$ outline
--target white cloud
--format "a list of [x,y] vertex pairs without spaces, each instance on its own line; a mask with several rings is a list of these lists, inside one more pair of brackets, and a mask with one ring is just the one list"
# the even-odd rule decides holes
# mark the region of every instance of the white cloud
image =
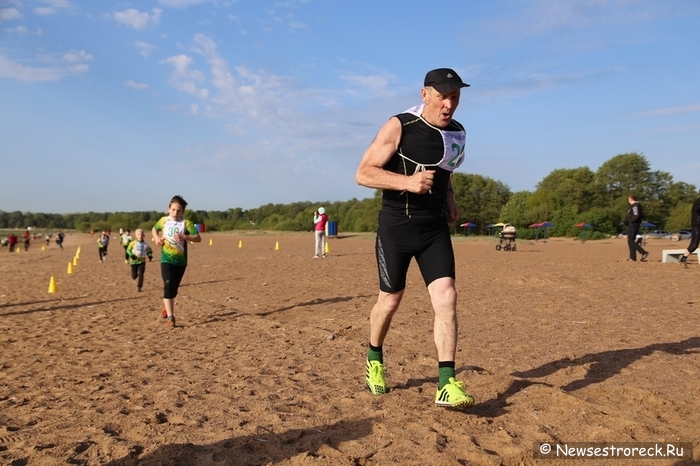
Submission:
[[180,55],[168,57],[167,59],[161,61],[162,64],[169,64],[173,66],[173,71],[168,82],[175,88],[189,94],[194,95],[202,99],[207,99],[209,96],[209,92],[206,88],[198,87],[198,85],[204,82],[206,78],[201,71],[191,68],[195,61],[187,55],[181,54]]
[[192,5],[194,5],[211,1],[212,0],[159,0],[159,3],[166,6],[177,8],[183,8]]
[[144,90],[149,88],[149,85],[144,83],[139,83],[132,80],[124,81],[124,85],[133,89],[138,90]]
[[36,7],[33,9],[34,13],[40,16],[49,16],[57,13],[62,9],[72,9],[73,5],[69,1],[65,0],[42,0],[45,6]]
[[86,72],[90,67],[85,64],[72,64],[64,66],[34,67],[23,65],[15,62],[4,57],[0,56],[0,77],[14,79],[28,83],[50,81],[55,81],[71,75],[80,74]]
[[157,8],[152,9],[152,14],[145,12],[141,12],[132,8],[123,11],[114,13],[114,19],[120,23],[124,24],[137,30],[145,29],[150,24],[159,24],[159,21],[162,10]]
[[4,9],[0,9],[0,21],[5,21],[22,18],[22,14],[18,9],[14,8],[2,8]]
[[657,109],[639,113],[637,116],[647,117],[648,116],[661,116],[676,115],[680,114],[700,112],[700,104],[695,104],[693,105]]
[[390,84],[396,81],[396,77],[391,74],[383,73],[385,74],[361,75],[350,75],[348,74],[339,76],[341,79],[354,85],[366,88],[375,95],[389,96],[394,95],[393,89],[390,88]]
[[[531,0],[526,2],[518,2],[514,4],[515,8],[509,9],[507,14],[498,20],[484,23],[485,30],[496,31],[502,36],[512,36],[512,40],[521,40],[526,37],[543,34],[562,29],[583,29],[603,25],[617,25],[641,23],[664,17],[689,14],[687,2],[655,2],[628,0],[609,1],[605,0],[581,0],[573,2],[566,2],[547,0]],[[525,8],[517,8],[518,3]]]
[[72,50],[72,51],[63,55],[63,60],[69,63],[76,63],[84,61],[88,61],[93,60],[94,57],[88,53],[82,50],[78,51]]
[[[172,109],[196,116],[222,119],[227,132],[240,141],[240,150],[234,150],[211,161],[219,174],[233,170],[246,154],[271,170],[309,170],[326,170],[313,159],[327,153],[340,154],[351,153],[352,157],[335,156],[333,164],[351,167],[348,171],[354,170],[357,161],[354,154],[361,154],[377,127],[367,129],[368,135],[357,131],[357,121],[366,121],[366,115],[356,118],[344,113],[344,118],[338,119],[335,111],[329,109],[337,99],[324,90],[304,87],[286,77],[273,75],[243,66],[230,65],[222,55],[217,43],[203,34],[196,34],[189,54],[171,57],[163,62],[174,67],[169,84],[182,92],[197,96],[197,90],[208,87],[208,99],[193,100]],[[392,75],[374,70],[375,75],[356,79],[362,86],[385,90],[394,79]],[[195,75],[195,59],[199,55],[207,61],[208,69],[200,66]],[[268,148],[262,151],[261,139]],[[353,136],[337,138],[340,133]],[[249,150],[246,146],[250,140],[250,146],[256,148]],[[378,119],[377,128],[383,119]],[[274,133],[268,130],[274,126]],[[204,162],[198,158],[198,164]],[[290,140],[296,141],[292,146]]]
[[133,44],[140,50],[140,54],[144,57],[148,57],[152,51],[156,49],[156,46],[142,41],[138,41]]
[[212,106],[209,110],[209,116],[220,116],[228,114],[234,114],[263,123],[278,114],[286,113],[293,104],[280,98],[280,94],[286,86],[281,78],[271,75],[258,74],[243,66],[235,68],[236,78],[231,72],[226,61],[219,53],[215,42],[202,34],[198,34],[193,37],[196,45],[192,50],[205,58],[210,67],[210,82],[217,93],[211,97]]
[[18,26],[15,28],[6,29],[5,31],[10,34],[15,34],[19,35],[24,36],[29,34],[28,29],[27,27],[23,26]]

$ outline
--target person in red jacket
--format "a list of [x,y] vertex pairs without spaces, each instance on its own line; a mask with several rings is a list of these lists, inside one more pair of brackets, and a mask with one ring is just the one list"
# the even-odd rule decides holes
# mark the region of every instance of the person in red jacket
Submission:
[[13,233],[11,234],[10,234],[8,238],[9,250],[10,253],[14,252],[14,250],[18,240],[17,236]]
[[325,212],[325,208],[320,206],[314,214],[314,218],[315,246],[315,251],[314,258],[318,258],[320,256],[325,257],[325,245],[326,243],[325,230],[328,219],[328,217]]
[[29,230],[26,230],[23,235],[24,247],[25,252],[28,251],[30,245],[31,237]]

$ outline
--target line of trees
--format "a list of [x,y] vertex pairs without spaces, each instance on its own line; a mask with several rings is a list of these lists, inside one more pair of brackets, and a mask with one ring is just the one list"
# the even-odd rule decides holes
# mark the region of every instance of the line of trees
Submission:
[[[593,231],[586,234],[590,240],[618,233],[628,207],[627,197],[636,194],[645,209],[646,220],[670,231],[689,227],[691,205],[698,194],[695,185],[674,181],[670,173],[652,170],[646,157],[638,153],[628,153],[615,156],[601,165],[595,172],[587,167],[554,170],[538,183],[534,191],[511,192],[507,184],[476,174],[455,173],[452,181],[456,200],[462,212],[460,220],[454,227],[455,234],[463,231],[456,225],[469,221],[478,225],[470,234],[490,234],[487,225],[506,221],[516,226],[520,238],[533,237],[535,233],[528,225],[546,220],[555,225],[547,231],[549,236],[576,236],[581,233],[574,225],[582,221],[593,226]],[[270,204],[247,210],[236,208],[220,211],[187,210],[184,216],[195,223],[205,223],[207,231],[260,230],[311,231],[313,226],[313,212],[323,204],[330,218],[338,223],[340,232],[375,232],[381,201],[381,192],[376,190],[373,197],[334,202],[299,202],[288,204]],[[73,229],[85,232],[93,231],[143,228],[149,230],[165,212],[135,212],[56,214],[15,212],[0,212],[0,229],[23,229],[29,226],[47,230]]]

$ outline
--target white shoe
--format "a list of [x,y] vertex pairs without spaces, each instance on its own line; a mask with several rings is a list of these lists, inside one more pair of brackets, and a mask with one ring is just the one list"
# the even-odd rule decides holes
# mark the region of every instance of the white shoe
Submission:
[[313,258],[318,258],[319,256],[318,255],[314,255]]

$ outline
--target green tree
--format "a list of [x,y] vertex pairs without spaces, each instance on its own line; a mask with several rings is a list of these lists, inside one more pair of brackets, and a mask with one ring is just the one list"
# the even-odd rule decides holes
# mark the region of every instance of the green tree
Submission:
[[557,169],[553,171],[542,180],[537,186],[536,193],[542,191],[552,194],[551,198],[552,204],[556,204],[556,208],[567,206],[574,206],[578,213],[590,209],[594,202],[596,194],[595,174],[587,167],[580,167],[573,169]]
[[476,174],[455,173],[452,177],[452,183],[455,201],[461,212],[460,217],[456,223],[458,225],[467,221],[478,224],[478,232],[487,233],[486,224],[496,222],[502,208],[508,201],[511,195],[510,189],[504,183]]
[[629,195],[635,194],[640,195],[648,190],[651,174],[649,163],[646,158],[642,154],[634,153],[627,153],[618,155],[603,163],[598,169],[595,175],[595,182],[600,188],[598,192],[602,193],[608,201],[619,199],[626,200]]
[[675,231],[683,229],[687,229],[690,227],[691,217],[692,203],[678,203],[671,211],[667,221],[666,222],[666,229],[670,231]]
[[528,223],[526,216],[527,215],[529,199],[532,195],[532,193],[528,191],[520,191],[511,195],[507,203],[502,208],[497,222],[504,222],[512,224],[517,228],[527,227]]

